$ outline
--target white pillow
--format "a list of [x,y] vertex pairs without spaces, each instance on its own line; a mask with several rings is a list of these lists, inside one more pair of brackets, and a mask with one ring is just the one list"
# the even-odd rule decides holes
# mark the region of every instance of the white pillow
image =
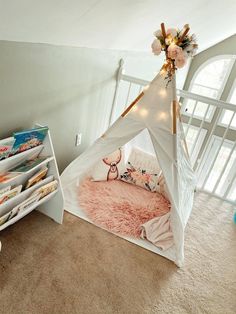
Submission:
[[133,167],[137,168],[144,169],[148,172],[151,173],[159,174],[161,170],[157,160],[157,157],[154,155],[146,152],[136,147],[133,147],[127,161],[131,163]]
[[124,171],[125,167],[124,158],[124,152],[123,148],[120,148],[111,154],[105,157],[96,164],[92,170],[91,176],[93,181],[105,181],[118,179],[120,178],[120,174]]

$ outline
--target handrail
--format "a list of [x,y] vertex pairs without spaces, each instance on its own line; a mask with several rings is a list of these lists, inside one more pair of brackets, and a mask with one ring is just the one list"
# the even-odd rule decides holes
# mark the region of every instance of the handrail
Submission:
[[149,84],[150,84],[151,81],[141,79],[131,76],[123,74],[120,77],[121,80],[130,82],[136,84],[140,85],[145,86]]
[[[224,101],[196,94],[185,90],[177,89],[177,96],[184,99],[189,99],[193,100],[193,109],[191,113],[185,112],[181,113],[190,117],[185,123],[185,135],[187,138],[188,131],[191,126],[195,127],[195,132],[196,134],[193,143],[189,143],[191,146],[190,156],[193,167],[195,169],[197,180],[197,189],[220,198],[229,202],[236,203],[230,198],[229,194],[235,181],[235,175],[234,166],[231,167],[232,171],[224,180],[227,188],[222,190],[224,196],[219,196],[216,192],[228,166],[236,148],[235,135],[235,125],[231,125],[236,115],[236,104],[229,103]],[[131,86],[133,84],[139,86],[139,94],[144,87],[149,85],[151,81],[124,74],[123,60],[121,61],[117,77],[117,82],[116,99],[117,97],[119,84],[123,81],[128,83],[128,91],[126,99],[129,99]],[[212,190],[210,193],[205,187],[210,174],[213,170],[216,161],[222,148],[227,140],[230,150],[229,154],[225,163],[221,168],[220,173],[216,182],[212,181]],[[194,120],[195,112],[198,102],[206,104],[204,113],[203,111],[202,116],[197,118],[201,122]],[[221,121],[224,114],[224,110],[230,110],[231,114],[225,124]],[[215,155],[211,153],[211,143],[216,143]],[[207,116],[211,110],[213,106],[213,115],[208,121]],[[116,103],[114,100],[112,107],[112,115]],[[205,162],[208,168],[207,172],[204,167]],[[219,129],[218,126],[224,126]],[[125,93],[121,95],[125,97]],[[205,125],[209,120],[210,122]],[[127,100],[125,106],[127,105]]]
[[230,110],[236,112],[236,105],[212,98],[205,96],[204,96],[190,92],[183,90],[177,90],[177,94],[182,97],[190,99],[195,100],[208,104],[221,108],[228,110]]
[[[177,89],[177,95],[181,97],[199,101],[204,103],[208,104],[221,108],[235,112],[236,112],[236,105],[226,102],[212,98],[196,94],[188,91]],[[123,74],[120,77],[121,80],[129,82],[143,86],[149,85],[151,81],[141,79],[131,76]]]

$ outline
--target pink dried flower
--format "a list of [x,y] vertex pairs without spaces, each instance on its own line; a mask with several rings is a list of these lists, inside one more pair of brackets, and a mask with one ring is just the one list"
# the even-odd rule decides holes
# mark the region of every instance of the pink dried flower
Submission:
[[154,54],[155,55],[159,55],[161,52],[162,47],[160,41],[157,39],[155,39],[152,44],[151,47],[152,47],[152,51]]
[[181,68],[184,67],[185,63],[186,65],[187,57],[186,55],[181,48],[182,51],[179,51],[179,52],[175,60],[175,64],[177,68]]
[[168,48],[167,50],[168,52],[168,57],[175,60],[180,53],[182,52],[182,48],[175,44],[171,44]]

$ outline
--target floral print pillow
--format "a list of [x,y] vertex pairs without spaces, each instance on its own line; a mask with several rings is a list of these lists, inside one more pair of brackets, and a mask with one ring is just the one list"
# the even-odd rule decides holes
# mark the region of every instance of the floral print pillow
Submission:
[[158,193],[160,189],[159,184],[159,179],[160,175],[155,173],[149,173],[144,169],[139,168],[135,168],[131,163],[132,162],[128,162],[126,169],[126,170],[120,177],[121,180],[141,187],[149,191],[154,192],[158,191]]

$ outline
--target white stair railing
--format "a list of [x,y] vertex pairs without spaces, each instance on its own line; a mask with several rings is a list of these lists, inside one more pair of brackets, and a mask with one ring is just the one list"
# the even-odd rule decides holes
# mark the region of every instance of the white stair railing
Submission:
[[[236,202],[236,105],[189,92],[184,90],[176,90],[181,104],[181,113],[191,161],[197,177],[197,189],[208,193],[217,197],[235,204]],[[123,64],[122,62],[118,74],[118,78],[116,91],[114,99],[110,122],[113,122],[131,101],[139,94],[143,87],[151,82],[123,74],[122,68]]]

